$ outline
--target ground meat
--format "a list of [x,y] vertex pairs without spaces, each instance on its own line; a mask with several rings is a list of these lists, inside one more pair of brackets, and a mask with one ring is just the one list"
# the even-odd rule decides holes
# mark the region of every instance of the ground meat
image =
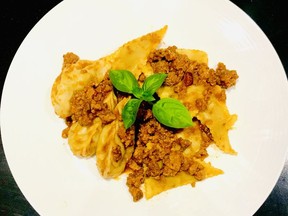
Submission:
[[236,84],[236,80],[238,79],[238,75],[236,71],[234,70],[230,70],[226,69],[226,67],[223,63],[219,63],[216,69],[215,73],[218,78],[217,80],[217,84],[226,89]]
[[226,92],[223,88],[222,91],[219,93],[215,94],[215,98],[216,97],[218,101],[220,101],[224,103],[226,102]]
[[[172,177],[177,175],[178,171],[173,169],[168,166],[164,166],[163,169],[163,176],[169,177],[170,175]],[[161,179],[161,176],[160,177]]]
[[152,53],[148,59],[148,61],[151,65],[155,73],[167,73],[168,75],[164,83],[169,86],[173,86],[180,82],[183,78],[184,77],[184,73],[187,69],[187,66],[189,66],[189,60],[187,56],[185,55],[178,54],[176,51],[177,47],[175,46],[171,46],[165,49],[159,49],[153,52]]
[[129,191],[133,198],[133,201],[136,202],[143,198],[143,192],[140,188],[132,186],[131,187],[127,186],[129,187]]
[[141,189],[140,188],[141,186],[144,182],[144,174],[143,169],[139,169],[139,170],[129,173],[126,184],[128,186],[130,194],[132,195],[134,203],[135,202],[139,200],[143,197],[143,193]]
[[165,81],[165,85],[169,86],[173,86],[179,83],[182,79],[184,75],[184,73],[182,72],[177,72],[171,71],[173,72],[169,72],[167,77]]
[[137,164],[133,159],[130,159],[127,164],[126,166],[128,167],[126,168],[134,171],[138,171],[143,168]]
[[79,59],[79,57],[75,54],[71,52],[69,52],[64,55],[63,56],[63,68],[67,67],[69,65],[76,63]]
[[122,159],[122,155],[121,148],[118,144],[116,147],[115,145],[112,149],[112,156],[114,161],[117,162],[121,160]]
[[193,74],[189,72],[185,72],[183,80],[185,86],[189,86],[193,84]]
[[139,145],[135,148],[132,159],[133,160],[139,165],[141,166],[143,163],[143,159],[146,158],[147,154],[148,155],[145,151],[145,146],[140,145],[142,144],[137,144]]
[[158,163],[158,160],[155,160],[155,159],[151,157],[152,158],[147,158],[145,161],[146,168],[145,172],[145,176],[148,177],[156,177],[161,175],[162,173],[162,169],[161,164]]
[[[200,168],[195,170],[193,166],[195,166],[193,158],[185,156],[183,152],[191,145],[191,142],[182,138],[178,138],[176,134],[179,130],[168,128],[162,125],[153,117],[145,121],[142,119],[137,136],[136,146],[132,157],[128,163],[127,168],[130,172],[127,180],[127,184],[130,192],[134,200],[138,200],[140,192],[140,184],[142,177],[152,177],[157,180],[163,177],[169,177],[176,176],[181,170],[189,174],[193,171],[192,175],[200,179],[203,174],[198,174],[201,170]],[[141,174],[139,177],[139,170],[141,170]]]
[[[210,100],[211,96],[212,94],[213,96],[213,87],[209,85],[208,86],[206,85],[205,89],[202,94],[203,96],[203,98],[199,98],[195,100],[195,104],[196,108],[200,111],[205,111],[207,109],[209,100]],[[216,98],[221,97],[220,99],[222,100],[224,99],[222,93],[220,93],[220,94],[216,96]],[[223,90],[224,92],[225,94],[225,90]]]
[[196,99],[195,103],[196,107],[199,111],[205,111],[207,108],[207,101],[201,98],[197,98],[199,99]]
[[107,124],[113,121],[116,117],[112,111],[108,107],[104,100],[108,93],[110,93],[113,89],[112,85],[109,79],[105,78],[99,85],[91,84],[85,87],[81,90],[75,91],[70,101],[71,107],[71,120],[79,122],[83,126],[87,126],[91,125],[96,117],[100,117],[103,124]]
[[122,127],[120,127],[117,133],[117,134],[119,137],[122,143],[124,144],[125,148],[127,148],[134,145],[135,143],[135,128],[136,127],[132,126],[126,130],[123,125]]
[[177,172],[176,173],[176,174],[180,171],[181,165],[182,165],[184,156],[183,157],[183,152],[179,151],[171,151],[171,153],[170,154],[165,156],[163,160],[164,165]]
[[193,162],[193,158],[189,157],[183,157],[183,159],[180,171],[183,171],[188,172],[188,170]]
[[209,68],[207,65],[207,64],[191,61],[191,64],[189,70],[191,74],[192,72],[193,78],[193,84],[196,85],[208,85],[215,86],[216,84],[217,77],[216,77],[213,68],[211,71]]
[[[139,130],[136,139],[135,150],[131,159],[127,166],[131,172],[128,177],[127,184],[134,200],[139,200],[143,195],[140,187],[143,177],[151,177],[157,180],[162,178],[175,176],[180,172],[185,172],[193,176],[198,180],[205,179],[205,171],[203,165],[196,160],[203,161],[208,155],[207,148],[213,141],[213,137],[208,127],[195,118],[194,120],[200,128],[202,141],[199,150],[191,157],[186,156],[183,152],[191,145],[190,141],[176,137],[177,130],[165,127],[155,120],[151,111],[151,105],[144,102],[140,107],[137,115],[137,119]],[[226,102],[226,96],[225,89],[235,85],[238,76],[235,70],[227,70],[223,63],[219,63],[216,70],[209,68],[207,64],[190,60],[186,55],[178,54],[176,46],[172,46],[165,49],[160,49],[156,50],[149,55],[148,62],[152,67],[154,73],[165,73],[168,75],[163,86],[171,86],[180,98],[186,94],[187,87],[194,85],[201,85],[206,87],[203,93],[203,97],[196,100],[195,105],[199,111],[206,111],[211,96],[215,96],[220,101]],[[214,91],[216,85],[220,86],[222,90],[215,94]],[[137,80],[142,82],[146,79],[142,73]],[[141,175],[138,174],[141,169]]]
[[195,155],[195,158],[203,160],[207,157],[208,157],[208,153],[205,146],[201,146],[201,147]]
[[174,147],[178,145],[180,148],[180,150],[184,151],[185,149],[191,145],[191,142],[188,140],[184,139],[180,137],[181,138],[177,138],[177,140],[173,143],[176,144]]
[[[192,155],[188,156],[184,153],[188,147],[192,145],[191,141],[176,136],[180,129],[174,129],[166,127],[159,123],[154,117],[152,111],[152,104],[147,102],[143,101],[138,109],[136,124],[126,130],[123,126],[119,127],[117,134],[126,149],[134,145],[134,151],[132,156],[126,164],[126,171],[128,175],[126,183],[135,202],[139,200],[143,197],[142,186],[145,178],[151,177],[157,180],[167,177],[172,177],[181,172],[194,176],[196,180],[202,180],[206,177],[204,167],[198,160],[203,161],[208,155],[207,148],[213,141],[213,137],[208,127],[194,117],[193,120],[199,126],[201,133],[201,142],[200,149]],[[155,73],[166,73],[167,77],[163,85],[170,86],[179,97],[186,95],[187,88],[192,85],[204,85],[205,89],[201,98],[197,99],[194,104],[199,111],[206,111],[208,102],[213,94],[220,101],[226,102],[226,89],[236,84],[238,77],[236,70],[228,70],[224,64],[220,62],[215,70],[209,67],[204,63],[200,63],[191,60],[185,55],[177,53],[177,46],[171,46],[165,49],[158,49],[149,54],[148,62]],[[92,124],[94,119],[98,117],[102,120],[103,124],[108,124],[117,118],[104,101],[107,95],[113,91],[116,97],[118,102],[131,95],[119,91],[113,87],[107,75],[102,82],[97,85],[92,83],[80,90],[74,92],[70,102],[72,115],[66,118],[67,128],[63,130],[62,137],[67,138],[70,127],[73,122],[77,121],[83,126],[88,126]],[[77,62],[80,58],[72,53],[66,53],[64,57],[63,67],[66,67]],[[118,145],[112,148],[112,158],[116,163],[122,159],[122,148]],[[144,82],[146,78],[145,74],[141,73],[138,78],[138,82]],[[213,89],[218,85],[223,89],[216,94],[213,93]],[[158,94],[152,95],[158,100]]]
[[[111,111],[105,103],[104,103],[102,107],[101,107],[99,112],[97,114],[96,112],[96,117],[99,117],[102,121],[103,124],[108,124],[112,122],[112,121],[116,119],[116,117],[112,110]],[[99,109],[94,109],[96,110],[100,109],[98,108]],[[93,107],[92,108],[93,110]],[[93,120],[93,117],[92,118]]]
[[[203,138],[204,142],[206,139],[208,143],[213,142],[213,137],[211,133],[209,128],[205,125],[203,124],[199,121],[199,126],[202,133],[202,138]],[[203,136],[207,137],[205,139]]]
[[193,121],[198,123],[201,132],[202,142],[199,149],[194,156],[195,158],[203,160],[207,157],[208,157],[207,147],[211,144],[213,143],[213,137],[211,133],[209,128],[205,125],[201,123],[198,119],[194,118]]
[[168,75],[163,85],[174,86],[183,81],[184,86],[197,85],[208,85],[213,86],[218,85],[225,89],[235,85],[238,78],[237,72],[234,70],[228,70],[224,64],[220,62],[217,67],[216,70],[209,68],[207,64],[203,63],[199,63],[191,60],[185,55],[177,53],[177,46],[171,46],[164,49],[160,49],[156,50],[149,55],[148,61],[152,67],[155,73],[167,73]]
[[205,178],[205,174],[203,165],[199,164],[201,163],[194,161],[193,162],[189,168],[188,170],[189,174],[193,176],[198,180],[199,180],[199,181],[204,179]]

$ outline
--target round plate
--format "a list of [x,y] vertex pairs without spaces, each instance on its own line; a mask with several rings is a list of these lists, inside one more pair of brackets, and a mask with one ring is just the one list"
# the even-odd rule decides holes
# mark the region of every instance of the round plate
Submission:
[[[18,185],[25,196],[40,215],[93,215],[97,214],[114,215],[197,215],[253,215],[273,189],[283,167],[287,149],[288,95],[287,81],[283,67],[272,45],[257,25],[243,12],[229,1],[199,0],[156,1],[152,0],[140,1],[125,0],[87,1],[66,1],[60,3],[38,22],[22,43],[15,56],[8,73],[3,91],[1,110],[1,127],[4,150],[11,170]],[[200,49],[208,53],[210,67],[216,67],[218,62],[224,62],[228,68],[237,70],[239,77],[236,87],[229,90],[227,102],[230,111],[237,114],[239,118],[229,135],[233,148],[238,152],[238,156],[216,155],[213,159],[213,165],[224,170],[224,174],[198,183],[194,189],[188,185],[162,193],[150,200],[144,199],[137,203],[133,202],[125,183],[125,178],[107,181],[100,177],[94,159],[80,159],[74,156],[67,145],[67,140],[61,139],[61,133],[65,123],[55,115],[50,99],[50,93],[53,82],[62,69],[62,54],[71,51],[77,54],[83,59],[97,59],[110,53],[126,42],[137,37],[160,28],[167,24],[168,30],[163,41],[166,45],[175,45],[180,48]]]

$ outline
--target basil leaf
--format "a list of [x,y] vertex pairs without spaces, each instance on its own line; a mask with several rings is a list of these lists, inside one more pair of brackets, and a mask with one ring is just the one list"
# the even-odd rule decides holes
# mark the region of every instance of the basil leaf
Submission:
[[142,95],[142,99],[148,102],[155,101],[156,100],[153,96],[152,94],[151,96],[151,94],[144,91]]
[[127,93],[132,93],[133,89],[139,87],[138,83],[135,77],[130,71],[124,70],[111,70],[109,73],[109,77],[113,85],[117,90]]
[[139,99],[141,99],[143,94],[143,89],[138,86],[138,87],[132,89],[132,92],[135,97]]
[[147,96],[143,96],[143,100],[148,101],[146,102],[151,102],[156,100],[153,96],[149,95]]
[[161,99],[153,105],[152,110],[154,117],[161,123],[169,127],[176,128],[183,128],[188,127],[193,125],[192,118],[187,108],[179,101],[175,99],[169,98],[165,98]]
[[138,110],[140,105],[142,101],[143,100],[137,99],[130,99],[126,104],[123,109],[122,113],[122,117],[125,129],[127,129],[132,125],[133,125],[136,119]]
[[161,73],[158,73],[151,75],[145,79],[142,87],[143,91],[151,95],[152,95],[160,88],[164,81],[167,76],[167,74]]

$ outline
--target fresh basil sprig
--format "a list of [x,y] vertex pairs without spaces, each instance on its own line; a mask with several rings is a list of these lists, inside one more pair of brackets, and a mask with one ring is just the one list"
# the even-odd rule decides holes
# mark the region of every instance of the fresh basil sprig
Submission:
[[183,128],[188,127],[193,125],[191,116],[188,110],[187,109],[179,100],[171,98],[163,98],[157,102],[153,105],[152,110],[154,116],[158,121],[167,126],[175,128]]
[[130,71],[124,70],[111,70],[109,74],[109,77],[113,85],[117,90],[127,93],[133,93],[133,91],[136,91],[139,87],[138,83],[135,77]]
[[[114,87],[118,90],[123,92],[132,94],[136,97],[129,100],[124,107],[122,113],[122,117],[124,125],[126,129],[133,125],[136,119],[138,110],[143,100],[151,103],[156,100],[153,95],[161,86],[165,80],[168,74],[161,73],[157,73],[150,76],[145,79],[142,87],[140,87],[134,75],[130,71],[124,70],[110,70],[109,77]],[[178,128],[182,128],[187,127],[193,125],[191,117],[186,107],[179,101],[175,99],[169,98],[161,99],[152,105],[152,112],[156,119],[161,123],[169,127]]]
[[142,101],[143,100],[133,98],[128,101],[124,107],[122,113],[122,117],[124,125],[124,126],[126,129],[133,125],[136,119],[138,110]]
[[151,75],[145,79],[142,88],[144,93],[148,96],[148,95],[150,96],[154,94],[161,86],[165,80],[167,76],[167,74],[161,73],[158,73]]

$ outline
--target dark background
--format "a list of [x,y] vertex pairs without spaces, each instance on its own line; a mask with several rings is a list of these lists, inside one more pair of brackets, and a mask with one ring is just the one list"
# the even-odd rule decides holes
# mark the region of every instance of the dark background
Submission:
[[[2,94],[2,89],[6,75],[12,60],[18,48],[25,37],[37,22],[51,9],[61,1],[57,0],[45,0],[23,1],[9,0],[1,3],[0,10],[0,76],[1,96]],[[284,0],[231,0],[243,10],[257,23],[267,36],[276,50],[281,60],[287,75],[288,67],[288,7],[286,7]],[[2,142],[0,142],[0,216],[13,215],[17,216],[24,215],[38,215],[25,198],[17,186],[8,167],[3,149]],[[256,213],[255,216],[288,216],[288,162],[286,159],[286,164],[280,177],[275,187],[266,201]]]

